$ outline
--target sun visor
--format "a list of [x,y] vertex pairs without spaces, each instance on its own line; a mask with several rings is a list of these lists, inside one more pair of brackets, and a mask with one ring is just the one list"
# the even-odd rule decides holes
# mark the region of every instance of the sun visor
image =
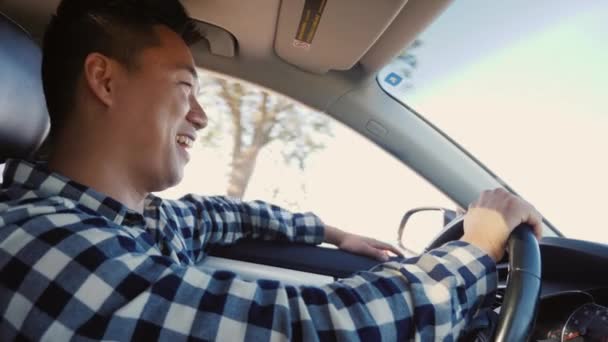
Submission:
[[275,42],[275,50],[278,56],[287,62],[308,71],[318,73],[325,73],[330,70],[347,70],[353,67],[378,39],[405,5],[408,0],[282,0],[277,27]]

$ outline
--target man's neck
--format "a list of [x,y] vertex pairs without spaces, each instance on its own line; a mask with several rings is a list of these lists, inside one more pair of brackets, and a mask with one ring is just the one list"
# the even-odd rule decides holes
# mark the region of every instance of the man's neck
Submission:
[[77,144],[58,144],[60,147],[54,149],[50,156],[48,166],[50,170],[61,174],[77,182],[89,187],[114,199],[131,209],[143,214],[144,206],[144,201],[148,193],[137,189],[136,182],[126,168],[124,163],[121,163],[117,160],[109,160],[98,157],[104,153],[97,154],[96,151],[88,150]]

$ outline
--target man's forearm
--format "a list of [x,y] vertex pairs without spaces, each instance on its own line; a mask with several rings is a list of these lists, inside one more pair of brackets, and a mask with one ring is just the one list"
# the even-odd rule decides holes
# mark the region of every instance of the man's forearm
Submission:
[[222,245],[231,244],[242,238],[248,238],[266,240],[278,240],[314,244],[323,243],[324,235],[323,223],[317,216],[311,213],[292,213],[272,204],[260,201],[246,202],[222,196],[205,197],[193,195],[186,195],[175,206],[188,208],[195,223],[192,232],[185,238],[198,237],[194,243],[198,243],[203,247],[209,244],[218,244]]

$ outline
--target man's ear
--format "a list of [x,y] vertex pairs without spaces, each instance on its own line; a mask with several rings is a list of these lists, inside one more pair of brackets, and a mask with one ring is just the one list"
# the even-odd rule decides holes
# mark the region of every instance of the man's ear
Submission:
[[84,65],[84,72],[83,74],[85,83],[88,87],[92,94],[94,96],[105,105],[109,107],[114,103],[114,97],[117,91],[116,87],[117,79],[119,72],[117,63],[108,57],[98,53],[91,53],[85,58]]

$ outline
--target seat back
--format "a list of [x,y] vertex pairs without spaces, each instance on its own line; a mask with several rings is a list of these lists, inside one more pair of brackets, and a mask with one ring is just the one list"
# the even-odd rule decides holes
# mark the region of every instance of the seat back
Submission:
[[44,96],[41,78],[41,69],[42,55],[39,47],[27,32],[6,16],[0,13],[0,164],[9,158],[28,158],[39,148],[48,133],[50,126],[48,113]]

